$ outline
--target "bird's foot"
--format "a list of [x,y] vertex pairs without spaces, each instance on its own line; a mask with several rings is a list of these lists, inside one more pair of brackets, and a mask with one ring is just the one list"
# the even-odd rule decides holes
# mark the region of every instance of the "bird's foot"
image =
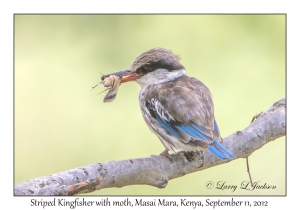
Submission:
[[169,155],[168,151],[170,150],[166,149],[161,153],[160,154],[161,156],[165,156],[165,157],[169,156]]

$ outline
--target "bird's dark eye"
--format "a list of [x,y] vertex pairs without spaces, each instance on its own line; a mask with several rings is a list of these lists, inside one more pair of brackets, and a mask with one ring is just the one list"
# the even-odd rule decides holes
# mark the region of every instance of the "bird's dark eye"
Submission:
[[136,70],[136,73],[141,74],[145,74],[150,72],[154,70],[149,66],[143,66],[139,68]]

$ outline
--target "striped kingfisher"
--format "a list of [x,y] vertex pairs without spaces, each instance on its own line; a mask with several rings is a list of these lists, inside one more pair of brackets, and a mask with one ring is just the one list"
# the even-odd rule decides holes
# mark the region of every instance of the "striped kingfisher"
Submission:
[[135,59],[131,66],[127,69],[102,76],[103,80],[111,75],[117,75],[122,77],[121,83],[132,81],[136,81],[141,87],[139,95],[139,102],[143,117],[150,130],[155,133],[166,149],[160,154],[164,156],[169,155],[168,151],[182,150],[187,151],[199,150],[201,151],[207,149],[220,159],[225,160],[236,158],[235,156],[222,145],[222,138],[216,121],[214,115],[214,107],[211,94],[209,90],[201,81],[186,74],[184,66],[179,62],[179,58],[170,51],[162,48],[155,48],[143,53]]

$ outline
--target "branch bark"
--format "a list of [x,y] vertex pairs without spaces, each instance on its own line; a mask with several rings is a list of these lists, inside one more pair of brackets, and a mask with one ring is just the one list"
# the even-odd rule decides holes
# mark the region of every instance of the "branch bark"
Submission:
[[[181,151],[173,154],[167,157],[154,155],[150,157],[117,161],[112,160],[106,163],[96,163],[43,177],[38,178],[24,182],[15,186],[14,191],[14,195],[72,195],[91,192],[105,188],[118,187],[122,187],[130,185],[149,185],[161,188],[167,187],[168,181],[194,172],[199,171],[215,166],[226,163],[220,160],[210,153],[205,151],[203,152],[185,152]],[[243,158],[247,157],[267,143],[276,139],[286,134],[286,99],[281,99],[272,105],[268,110],[264,112],[252,123],[242,131],[238,131],[229,136],[224,139],[224,145],[238,158]]]

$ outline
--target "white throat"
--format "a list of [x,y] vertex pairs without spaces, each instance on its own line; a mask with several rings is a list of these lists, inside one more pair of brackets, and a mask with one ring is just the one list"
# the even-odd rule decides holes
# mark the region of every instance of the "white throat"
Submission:
[[169,71],[165,69],[158,69],[154,71],[149,73],[148,73],[142,77],[136,80],[137,83],[140,84],[140,85],[142,89],[150,85],[163,83],[166,82],[174,80],[177,78],[186,74],[185,70],[177,70]]

